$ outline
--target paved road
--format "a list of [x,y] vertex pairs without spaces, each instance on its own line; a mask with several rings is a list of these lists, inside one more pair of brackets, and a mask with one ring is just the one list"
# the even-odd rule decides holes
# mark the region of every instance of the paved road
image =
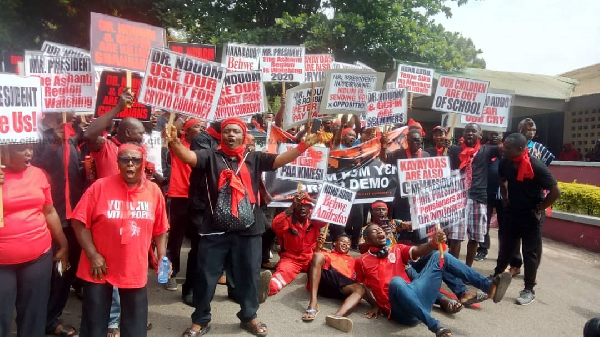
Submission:
[[[483,302],[481,309],[465,309],[453,317],[434,309],[433,315],[454,332],[454,336],[509,336],[513,337],[528,336],[582,336],[582,330],[586,320],[600,315],[600,255],[592,253],[548,240],[544,240],[544,256],[538,275],[537,300],[529,306],[517,306],[514,302],[523,286],[522,276],[514,279],[503,302],[496,304],[490,301]],[[366,303],[361,304],[349,317],[354,320],[354,330],[347,335],[325,325],[325,315],[334,312],[339,303],[333,300],[321,299],[321,312],[313,323],[301,322],[301,315],[308,302],[308,294],[305,289],[306,274],[301,274],[295,281],[260,307],[259,317],[269,326],[269,336],[416,336],[433,336],[422,323],[415,327],[404,327],[386,319],[368,320],[362,315],[368,308]],[[148,337],[178,337],[190,323],[190,314],[194,310],[180,302],[181,291],[170,292],[160,288],[152,274],[149,278],[149,317],[154,327],[149,333]],[[240,330],[235,314],[239,309],[238,305],[227,299],[225,286],[218,286],[212,308],[213,319],[210,336],[251,335]],[[79,325],[81,306],[79,301],[72,295],[63,316],[66,323]],[[476,269],[484,275],[490,275],[495,265],[495,257],[481,262],[475,262]],[[497,240],[492,240],[491,256],[496,256]],[[492,237],[497,237],[497,231],[493,228]]]

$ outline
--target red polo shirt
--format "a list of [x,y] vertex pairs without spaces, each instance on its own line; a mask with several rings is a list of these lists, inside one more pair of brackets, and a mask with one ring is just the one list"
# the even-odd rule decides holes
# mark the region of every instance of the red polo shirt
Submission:
[[332,267],[339,272],[350,279],[354,280],[356,279],[355,264],[355,259],[347,254],[340,253],[334,250],[330,252],[323,252],[326,259],[325,266],[324,264],[323,269],[328,269]]
[[95,160],[95,163],[97,179],[108,177],[114,175],[119,174],[117,160],[118,148],[114,141],[109,139],[105,138],[102,146],[99,151],[90,153],[91,157]]
[[[169,187],[167,194],[170,197],[175,197],[188,198],[190,182],[191,167],[185,163],[175,155],[173,154],[172,149],[170,149],[171,161],[171,174],[170,178]],[[190,148],[190,144],[186,141],[182,140],[182,144],[188,149]]]
[[[289,258],[295,260],[304,262],[310,260],[316,246],[320,231],[326,224],[319,221],[312,221],[307,218],[302,224],[297,219],[287,210],[279,214],[273,219],[272,228],[275,233],[282,248],[282,250],[279,254],[281,258]],[[297,235],[292,234],[289,229],[295,230]]]
[[356,259],[356,266],[355,266],[357,277],[356,282],[362,283],[372,291],[378,306],[383,309],[385,309],[388,314],[391,313],[391,307],[389,299],[389,285],[393,277],[402,277],[407,283],[411,282],[404,268],[408,263],[409,259],[412,259],[411,254],[412,246],[398,244],[388,249],[388,256],[381,259],[369,252],[365,253]]

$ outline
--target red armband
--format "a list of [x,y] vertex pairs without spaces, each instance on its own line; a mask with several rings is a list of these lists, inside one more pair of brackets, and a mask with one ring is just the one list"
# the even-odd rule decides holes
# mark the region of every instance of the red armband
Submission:
[[296,148],[300,153],[304,153],[307,149],[308,147],[304,141],[300,142]]

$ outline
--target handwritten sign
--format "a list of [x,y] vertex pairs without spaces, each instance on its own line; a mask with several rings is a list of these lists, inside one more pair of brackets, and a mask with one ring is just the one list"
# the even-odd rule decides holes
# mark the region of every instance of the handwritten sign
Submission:
[[452,113],[462,114],[470,116],[481,116],[483,112],[489,86],[489,82],[469,79],[445,76],[440,76],[432,108],[433,110]]
[[331,65],[330,69],[336,70],[345,69],[364,70],[361,66],[353,64],[346,63],[340,62],[332,62]]
[[129,21],[112,16],[91,12],[91,28],[90,41],[92,60],[95,66],[102,66],[141,72],[145,71],[149,54],[152,48],[165,48],[165,29],[141,23]]
[[0,144],[32,143],[36,141],[41,137],[38,128],[42,113],[42,105],[40,79],[32,77],[26,78],[10,74],[0,74]]
[[353,202],[356,196],[356,192],[328,183],[324,183],[318,197],[316,205],[312,213],[311,219],[327,222],[343,226],[346,226]]
[[230,71],[246,71],[259,70],[261,47],[251,45],[231,43],[226,43],[223,48],[222,64]]
[[52,42],[48,41],[45,41],[42,46],[41,51],[45,54],[54,56],[69,57],[90,57],[90,53],[86,50],[70,46]]
[[431,93],[433,85],[434,70],[432,69],[400,64],[398,67],[396,82],[396,88],[407,88],[408,92],[431,96]]
[[39,78],[42,90],[42,112],[53,112],[76,111],[81,112],[90,111],[94,111],[94,107],[95,89],[91,61],[89,56],[50,56],[38,51],[26,51],[24,64],[26,76],[33,76]]
[[451,175],[449,157],[445,156],[438,157],[432,157],[398,160],[398,173],[401,196],[404,197],[411,195],[415,192],[436,182]]
[[326,74],[325,91],[323,97],[323,101],[320,107],[320,113],[325,114],[336,114],[345,113],[360,114],[365,112],[367,104],[367,92],[379,90],[383,86],[384,73],[378,73],[361,70],[348,70],[327,70]]
[[288,46],[274,46],[272,47],[262,47],[261,52],[261,60],[260,64],[263,74],[263,80],[266,82],[304,82],[304,65],[305,47]]
[[[324,147],[310,147],[296,159],[290,163],[278,169],[276,177],[277,179],[297,181],[309,183],[315,183],[322,182],[325,180],[327,172],[329,149]],[[297,147],[297,144],[280,144],[279,146],[278,153],[280,154]]]
[[200,44],[190,43],[172,42],[168,42],[169,49],[175,52],[182,54],[191,56],[200,59],[211,61],[216,61],[216,45]]
[[23,62],[23,53],[12,52],[8,51],[3,51],[2,54],[2,58],[4,70],[4,72],[14,74],[19,74],[18,64],[19,62]]
[[[98,87],[95,112],[94,117],[97,118],[108,112],[117,106],[120,96],[127,87],[127,75],[125,71],[120,72],[112,71],[102,71],[100,78]],[[149,122],[152,110],[152,107],[142,104],[135,100],[131,107],[127,107],[122,111],[118,113],[115,119],[119,120],[126,117],[130,117]],[[139,97],[142,79],[137,73],[132,73],[131,88],[134,97]]]
[[366,113],[365,119],[367,128],[375,127],[388,124],[406,123],[407,119],[407,94],[406,89],[402,88],[403,89],[395,89],[384,91],[376,91],[368,93]]
[[197,59],[166,50],[152,49],[140,92],[140,102],[162,109],[206,120],[213,120],[225,78],[226,68],[217,63]]
[[334,59],[332,54],[305,54],[305,82],[315,82],[324,81],[324,71],[331,68],[331,65]]
[[498,94],[488,93],[486,99],[484,110],[482,116],[478,117],[465,115],[461,115],[461,123],[467,124],[468,123],[476,123],[483,127],[491,127],[500,128],[506,131],[508,124],[512,96],[505,94]]
[[259,71],[251,71],[249,72],[241,72],[227,73],[225,77],[216,112],[215,119],[224,119],[230,117],[238,117],[251,115],[265,111],[265,102],[266,100],[264,86],[262,80],[262,73]]
[[321,118],[329,116],[321,113],[320,115],[319,111],[322,99],[324,89],[323,86],[323,82],[316,82],[315,87],[312,108],[310,103],[312,83],[305,83],[288,90],[286,94],[285,111],[283,118],[283,128],[287,130],[287,129],[306,123],[308,119],[309,111],[312,113],[312,118]]

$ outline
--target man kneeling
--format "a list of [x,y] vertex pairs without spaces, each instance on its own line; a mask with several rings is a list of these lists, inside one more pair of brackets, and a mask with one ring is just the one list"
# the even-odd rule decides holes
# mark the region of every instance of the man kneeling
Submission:
[[329,298],[345,300],[335,314],[326,316],[326,323],[331,326],[342,331],[347,332],[351,331],[353,326],[353,321],[345,316],[360,303],[361,299],[364,298],[371,304],[373,308],[377,309],[377,305],[375,301],[368,291],[362,285],[355,282],[356,277],[356,273],[354,269],[355,263],[355,259],[348,255],[351,244],[350,238],[346,235],[340,235],[333,244],[333,249],[331,253],[321,252],[314,254],[309,268],[309,275],[307,287],[311,294],[311,298],[308,307],[302,317],[302,321],[311,321],[315,319],[319,311],[317,299],[317,294]]

